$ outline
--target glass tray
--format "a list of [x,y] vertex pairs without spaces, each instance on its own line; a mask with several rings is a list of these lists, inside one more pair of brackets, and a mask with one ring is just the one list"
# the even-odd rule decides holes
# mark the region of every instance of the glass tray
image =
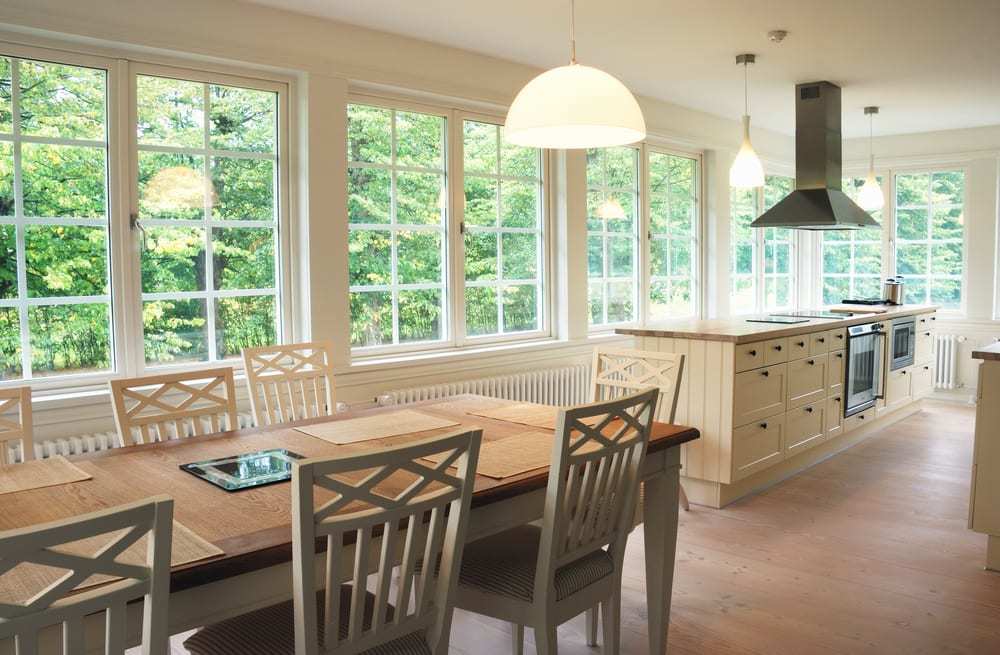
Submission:
[[180,469],[192,474],[227,491],[232,492],[290,480],[293,460],[303,459],[303,456],[285,449],[271,449],[180,465]]

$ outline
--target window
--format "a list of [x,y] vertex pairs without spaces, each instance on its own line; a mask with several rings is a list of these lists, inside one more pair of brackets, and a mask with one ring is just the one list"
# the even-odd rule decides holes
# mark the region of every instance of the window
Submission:
[[651,320],[693,316],[697,314],[698,225],[698,159],[647,150],[649,206],[650,270],[648,315]]
[[927,173],[900,173],[895,175],[895,272],[905,277],[905,303],[933,303],[949,309],[960,309],[962,301],[964,227],[963,214],[964,192],[964,172],[959,170]]
[[592,149],[587,152],[589,313],[591,327],[633,322],[637,317],[638,193],[638,150],[630,147]]
[[109,253],[107,74],[105,70],[12,57],[0,59],[0,234],[3,262],[0,273],[0,379],[6,380],[107,371],[113,369]]
[[540,329],[543,304],[543,232],[541,150],[513,146],[504,141],[501,126],[466,119],[463,123],[464,183],[464,232],[465,328],[467,337],[475,337],[528,332]]
[[[883,218],[881,210],[870,213],[881,226],[864,228],[857,230],[831,230],[822,232],[822,304],[827,305],[837,304],[847,299],[864,299],[880,297],[881,291],[883,231],[881,225]],[[856,199],[857,193],[864,184],[865,178],[851,178],[843,180],[842,188],[851,199]],[[879,178],[880,186],[883,179]]]
[[779,228],[754,229],[749,226],[760,214],[770,209],[793,190],[794,178],[767,174],[764,189],[730,189],[730,312],[736,314],[792,308],[795,304],[794,253],[794,230]]
[[142,228],[140,265],[145,364],[149,365],[214,360],[238,356],[242,348],[275,343],[279,335],[278,288],[278,94],[271,91],[142,74],[135,75],[136,121],[136,212]]
[[348,105],[348,174],[349,262],[352,346],[361,347],[442,342],[448,338],[446,285],[447,263],[446,215],[448,202],[446,188],[446,117],[358,104]]

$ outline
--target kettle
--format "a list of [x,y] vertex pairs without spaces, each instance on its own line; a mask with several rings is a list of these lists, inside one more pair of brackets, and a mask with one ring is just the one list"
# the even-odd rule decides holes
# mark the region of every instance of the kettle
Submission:
[[904,292],[903,294],[904,285],[902,275],[895,278],[888,278],[883,285],[883,289],[882,296],[887,304],[898,305],[903,305]]

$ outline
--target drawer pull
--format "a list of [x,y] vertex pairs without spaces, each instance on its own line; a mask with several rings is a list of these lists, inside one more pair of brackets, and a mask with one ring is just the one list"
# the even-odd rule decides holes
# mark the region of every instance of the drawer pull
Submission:
[[757,356],[757,352],[754,348],[754,350],[750,350],[748,354],[752,357],[756,357]]
[[858,415],[859,420],[863,420],[865,417],[865,415],[861,414]]
[[813,412],[813,408],[811,407],[806,407],[805,410],[807,413],[811,413]]
[[903,375],[906,375],[908,371],[904,370],[900,372],[902,376]]
[[767,370],[761,372],[762,376],[767,377],[769,376],[769,371],[765,371]]
[[808,359],[808,364],[811,365],[815,365],[815,360],[811,359],[809,361]]
[[765,429],[769,428],[768,427],[768,423],[764,422],[760,424],[760,428]]
[[841,358],[843,358],[843,353],[836,353],[836,357]]
[[825,343],[825,338],[819,338],[816,340],[820,343]]
[[931,317],[930,320],[932,321],[936,321],[936,317]]
[[931,335],[931,333],[926,331],[925,336],[930,337]]
[[930,370],[930,367],[928,366],[924,366],[923,369],[926,370]]
[[841,397],[835,397],[833,400],[838,403],[841,402]]
[[778,345],[774,346],[774,348],[776,351],[780,351],[782,350],[782,346],[781,345]]
[[803,347],[806,345],[804,341],[799,341],[801,342],[797,342],[797,344],[799,347]]

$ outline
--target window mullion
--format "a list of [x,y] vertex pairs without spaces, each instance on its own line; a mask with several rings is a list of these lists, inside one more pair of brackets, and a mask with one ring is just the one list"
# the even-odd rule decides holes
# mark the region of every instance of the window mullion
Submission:
[[[206,155],[203,162],[204,170],[203,174],[205,187],[203,227],[205,232],[205,289],[207,293],[206,304],[207,345],[209,361],[214,361],[218,359],[216,332],[216,314],[215,310],[217,301],[213,296],[214,286],[214,270],[213,235],[210,223],[214,205],[214,196],[211,175],[211,157]],[[209,84],[203,82],[203,96],[204,110],[203,133],[204,143],[207,151],[210,143],[210,136],[211,96]]]
[[20,59],[9,58],[11,70],[11,96],[14,176],[15,222],[18,300],[18,310],[21,352],[22,379],[30,379],[32,375],[32,362],[27,301],[26,256],[23,193],[23,180],[21,151],[20,108]]

